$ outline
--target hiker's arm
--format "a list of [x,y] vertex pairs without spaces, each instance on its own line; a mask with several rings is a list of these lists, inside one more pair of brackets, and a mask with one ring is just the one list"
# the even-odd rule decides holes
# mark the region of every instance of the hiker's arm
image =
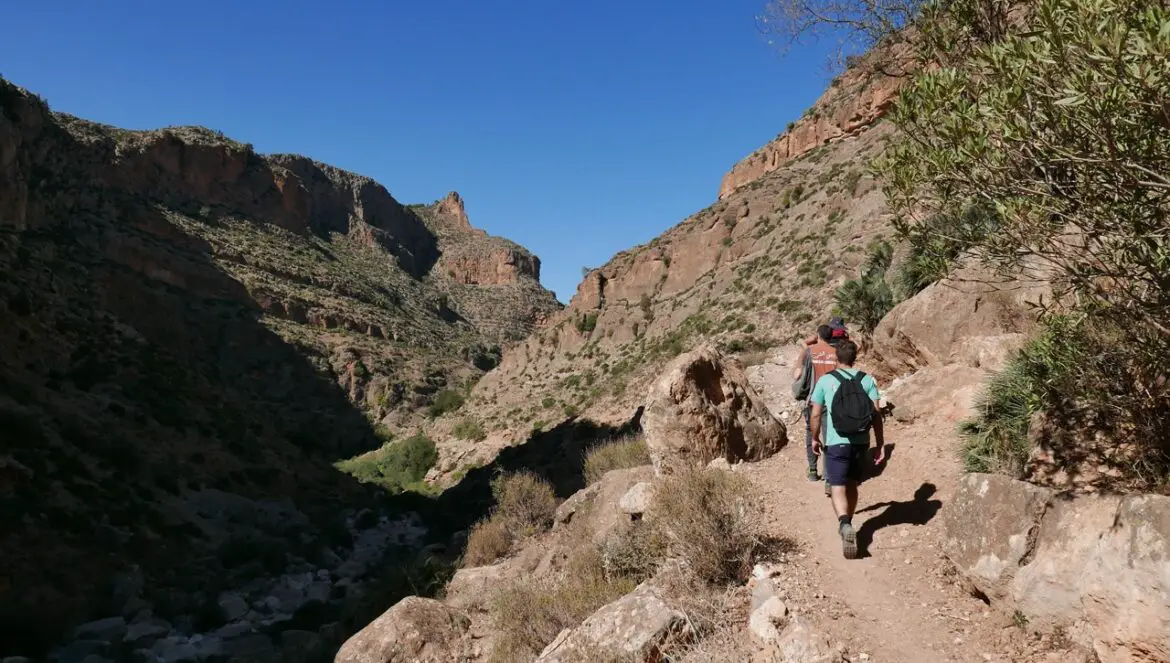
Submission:
[[813,402],[809,423],[813,441],[813,452],[819,455],[821,447],[822,417],[823,405],[819,403]]
[[794,363],[792,373],[792,379],[795,380],[801,377],[803,370],[803,366],[806,354],[808,352],[808,348],[802,348],[797,357]]
[[811,335],[803,340],[804,345],[809,346],[815,345],[819,337],[815,334]]
[[875,411],[872,425],[877,450],[874,459],[875,464],[882,464],[885,460],[884,421],[883,415],[878,406],[878,401],[875,399],[874,404]]

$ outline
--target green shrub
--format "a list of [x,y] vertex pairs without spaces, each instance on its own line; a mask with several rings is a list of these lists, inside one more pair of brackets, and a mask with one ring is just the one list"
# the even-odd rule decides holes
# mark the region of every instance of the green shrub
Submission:
[[486,432],[482,424],[473,418],[467,417],[460,421],[453,429],[453,433],[456,438],[464,440],[480,441],[486,438]]
[[638,467],[650,464],[650,457],[645,441],[637,438],[629,437],[615,439],[596,446],[587,451],[583,465],[586,481],[590,484],[594,483],[611,470]]
[[542,408],[548,409],[553,408],[556,404],[556,399],[550,396],[547,396],[542,399],[541,404]]
[[434,464],[439,456],[434,442],[420,433],[402,441],[384,444],[381,448],[350,459],[338,462],[335,467],[364,482],[376,483],[392,490],[401,491],[411,484],[422,481],[428,471]]
[[465,400],[464,396],[457,391],[448,389],[439,391],[428,411],[430,417],[438,417],[450,412],[460,409],[464,404]]
[[869,258],[863,268],[860,278],[848,281],[838,288],[834,295],[836,311],[848,320],[856,322],[862,332],[872,333],[880,321],[894,307],[893,295],[885,277],[892,258],[892,247],[887,243],[881,242],[871,246]]
[[588,333],[595,330],[597,322],[597,313],[593,313],[591,312],[578,317],[576,320],[576,327],[579,332]]

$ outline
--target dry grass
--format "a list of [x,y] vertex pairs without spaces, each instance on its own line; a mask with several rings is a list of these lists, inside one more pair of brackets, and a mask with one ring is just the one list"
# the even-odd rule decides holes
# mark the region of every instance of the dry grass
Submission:
[[631,437],[612,440],[589,450],[586,455],[584,465],[584,472],[587,483],[591,484],[601,479],[604,474],[612,470],[630,468],[648,465],[651,461],[645,441]]
[[513,536],[505,523],[495,518],[487,518],[476,523],[469,533],[463,558],[463,566],[468,567],[484,566],[493,563],[507,555],[511,548],[513,541]]
[[662,529],[642,520],[635,523],[621,535],[609,538],[601,550],[603,567],[609,577],[623,577],[639,582],[652,577],[666,556],[668,543]]
[[740,581],[746,578],[762,541],[755,512],[746,501],[752,489],[745,479],[737,475],[717,470],[685,469],[665,478],[656,491],[649,515],[665,529],[673,554],[682,560],[700,579],[713,584]]
[[599,608],[632,591],[637,584],[628,578],[610,578],[605,570],[601,554],[595,547],[577,547],[563,573],[557,578],[533,582],[530,578],[517,579],[503,588],[490,600],[488,609],[495,622],[498,634],[491,661],[501,663],[534,659],[563,629],[576,626]]
[[545,480],[531,473],[521,472],[513,474],[501,475],[492,481],[492,490],[496,503],[492,517],[501,520],[515,535],[528,536],[551,527],[558,502],[552,486]]

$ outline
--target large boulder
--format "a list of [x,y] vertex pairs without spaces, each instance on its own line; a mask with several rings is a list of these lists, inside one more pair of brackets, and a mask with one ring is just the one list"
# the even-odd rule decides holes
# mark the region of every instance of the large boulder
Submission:
[[772,456],[787,444],[787,432],[784,424],[774,417],[751,386],[740,365],[708,344],[682,355],[672,362],[652,386],[643,419],[646,442],[657,474],[677,465],[704,466],[715,458],[723,458],[730,462],[756,461]]
[[541,654],[536,663],[576,663],[583,660],[597,660],[597,657],[618,657],[622,660],[653,662],[661,661],[674,648],[689,642],[693,634],[686,616],[669,605],[659,590],[645,582],[634,591],[599,609],[576,628],[563,631]]
[[919,293],[899,304],[883,318],[873,334],[873,351],[883,369],[891,375],[904,374],[926,366],[938,366],[954,363],[990,370],[999,370],[1013,351],[1021,346],[1034,323],[1034,315],[1028,306],[1048,290],[1041,284],[997,284],[992,276],[978,267],[969,267],[959,271],[954,278],[932,284]]
[[944,553],[975,588],[991,599],[1001,599],[1010,595],[1010,582],[1033,549],[1042,518],[1052,498],[1051,491],[1001,475],[972,473],[962,477],[951,502],[943,511],[944,534],[943,547]]
[[1019,610],[1038,629],[1062,627],[1076,642],[1094,650],[1101,663],[1139,663],[1170,660],[1170,497],[1156,495],[1055,497],[1050,491],[1020,481],[986,475],[969,475],[963,478],[947,511],[945,552],[964,576],[990,598],[1004,601],[1009,609]]
[[403,599],[344,643],[334,659],[335,663],[445,663],[458,660],[464,655],[465,637],[470,626],[470,619],[461,611],[431,599],[411,596]]

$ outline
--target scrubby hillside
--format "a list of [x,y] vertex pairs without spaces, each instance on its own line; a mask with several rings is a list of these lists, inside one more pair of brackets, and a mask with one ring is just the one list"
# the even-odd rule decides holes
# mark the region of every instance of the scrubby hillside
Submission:
[[[354,512],[378,496],[332,467],[333,462],[373,448],[421,420],[439,392],[459,388],[496,363],[500,351],[561,305],[538,284],[539,260],[519,246],[471,229],[457,196],[417,209],[401,206],[378,182],[295,155],[261,156],[248,146],[201,128],[126,131],[51,112],[41,99],[0,79],[0,464],[0,640],[35,647],[78,618],[116,614],[144,592],[159,618],[205,615],[195,629],[215,626],[219,591],[287,570],[341,565],[350,553]],[[135,592],[112,591],[117,574],[134,578]],[[442,226],[451,215],[461,216],[461,227]],[[374,514],[361,523],[365,530],[379,522]]]
[[[882,194],[867,172],[868,161],[881,150],[891,131],[880,119],[885,104],[854,101],[884,95],[891,84],[881,74],[869,74],[864,85],[850,77],[851,98],[831,87],[809,116],[858,103],[871,110],[833,140],[825,139],[749,181],[737,179],[738,188],[710,207],[698,212],[648,244],[622,252],[585,276],[569,306],[521,344],[506,352],[500,366],[478,382],[463,410],[439,423],[434,434],[441,442],[440,470],[449,472],[484,461],[500,447],[526,439],[530,432],[579,414],[608,423],[626,422],[644,400],[648,382],[664,363],[702,339],[713,339],[750,360],[765,350],[810,333],[831,307],[833,293],[845,280],[856,278],[872,243],[891,234]],[[461,442],[451,429],[470,421],[487,429],[485,442]]]

